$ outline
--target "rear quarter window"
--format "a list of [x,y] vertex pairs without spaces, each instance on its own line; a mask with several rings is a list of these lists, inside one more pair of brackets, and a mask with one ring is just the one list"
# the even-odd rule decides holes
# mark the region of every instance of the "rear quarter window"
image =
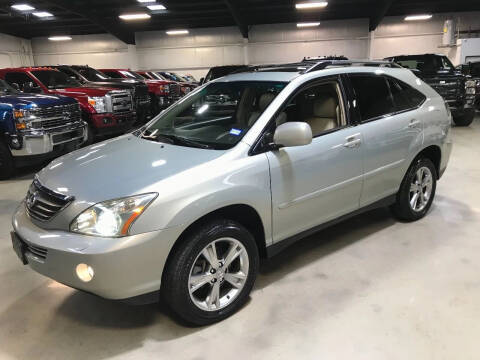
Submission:
[[415,109],[422,105],[425,102],[426,98],[423,94],[409,85],[397,79],[392,78],[388,77],[387,80],[389,84],[395,106],[396,111],[399,112],[411,110]]

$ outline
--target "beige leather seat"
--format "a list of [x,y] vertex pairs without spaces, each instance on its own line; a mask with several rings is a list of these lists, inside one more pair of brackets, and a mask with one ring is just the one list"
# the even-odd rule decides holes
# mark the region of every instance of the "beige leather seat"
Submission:
[[339,113],[338,115],[339,110],[338,101],[336,97],[332,95],[324,94],[326,95],[321,95],[314,101],[313,108],[313,116],[305,119],[304,121],[310,125],[312,129],[313,137],[325,131],[333,129],[339,126]]
[[260,116],[275,98],[276,96],[275,94],[271,93],[266,93],[261,95],[258,104],[258,111],[252,112],[249,118],[248,122],[248,126],[251,127]]

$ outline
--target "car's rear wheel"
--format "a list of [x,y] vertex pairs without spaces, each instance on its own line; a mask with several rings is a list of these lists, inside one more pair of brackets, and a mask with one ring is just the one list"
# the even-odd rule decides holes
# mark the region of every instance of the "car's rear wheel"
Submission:
[[396,202],[391,208],[394,214],[400,219],[406,221],[415,221],[424,217],[430,208],[435,195],[437,175],[435,167],[430,159],[426,158],[420,158],[412,164],[402,182],[399,192],[397,193]]
[[14,162],[10,151],[8,147],[5,143],[1,142],[0,143],[0,179],[6,179],[10,178],[13,174],[15,169]]
[[181,244],[175,251],[167,266],[162,283],[162,292],[166,302],[176,314],[186,322],[196,325],[206,325],[222,320],[235,312],[245,303],[252,288],[258,271],[259,261],[258,250],[253,236],[241,225],[231,220],[220,220],[211,222],[198,228],[183,240]]

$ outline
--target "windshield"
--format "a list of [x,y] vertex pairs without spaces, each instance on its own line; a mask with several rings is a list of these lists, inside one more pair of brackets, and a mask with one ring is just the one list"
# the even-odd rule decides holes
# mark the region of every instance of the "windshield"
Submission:
[[178,145],[214,149],[228,149],[236,145],[254,124],[263,112],[287,84],[282,82],[241,81],[239,82],[227,82],[211,83],[202,89],[192,93],[181,101],[172,106],[164,113],[159,116],[143,133],[143,138],[155,141],[167,142]]
[[80,87],[81,85],[79,82],[69,77],[64,73],[59,71],[53,70],[43,70],[39,71],[33,71],[32,74],[45,86],[50,89],[61,88],[76,87]]
[[149,74],[151,75],[153,79],[165,81],[163,80],[167,80],[166,79],[157,73],[155,72],[150,72]]
[[161,76],[162,75],[168,79],[171,80],[178,82],[184,82],[185,80],[176,75],[176,74],[168,72],[161,72]]
[[0,79],[0,95],[11,94],[19,94],[20,92],[15,89],[11,86],[4,80]]
[[138,74],[132,71],[120,70],[120,73],[129,78],[141,80],[145,80],[145,78]]
[[109,79],[109,76],[95,69],[91,68],[86,68],[80,67],[78,68],[72,67],[77,71],[85,78],[90,81],[100,81]]
[[403,56],[394,58],[395,62],[403,67],[427,73],[430,72],[447,71],[451,71],[454,69],[453,65],[447,57],[441,56],[422,55],[420,56]]

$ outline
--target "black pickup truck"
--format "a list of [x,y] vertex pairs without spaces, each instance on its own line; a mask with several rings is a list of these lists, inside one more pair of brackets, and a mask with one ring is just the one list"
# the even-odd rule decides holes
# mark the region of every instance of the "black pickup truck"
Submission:
[[78,81],[82,84],[92,87],[97,86],[107,86],[112,88],[131,91],[137,116],[137,122],[141,124],[145,123],[151,116],[150,111],[150,99],[148,91],[148,86],[142,80],[128,79],[113,79],[99,71],[86,65],[58,65],[53,67]]
[[476,83],[460,72],[456,70],[446,55],[427,54],[422,55],[406,55],[391,57],[384,59],[396,62],[403,67],[411,69],[415,74],[438,92],[443,97],[450,107],[454,121],[457,126],[467,126],[471,124],[475,116],[475,105]]

